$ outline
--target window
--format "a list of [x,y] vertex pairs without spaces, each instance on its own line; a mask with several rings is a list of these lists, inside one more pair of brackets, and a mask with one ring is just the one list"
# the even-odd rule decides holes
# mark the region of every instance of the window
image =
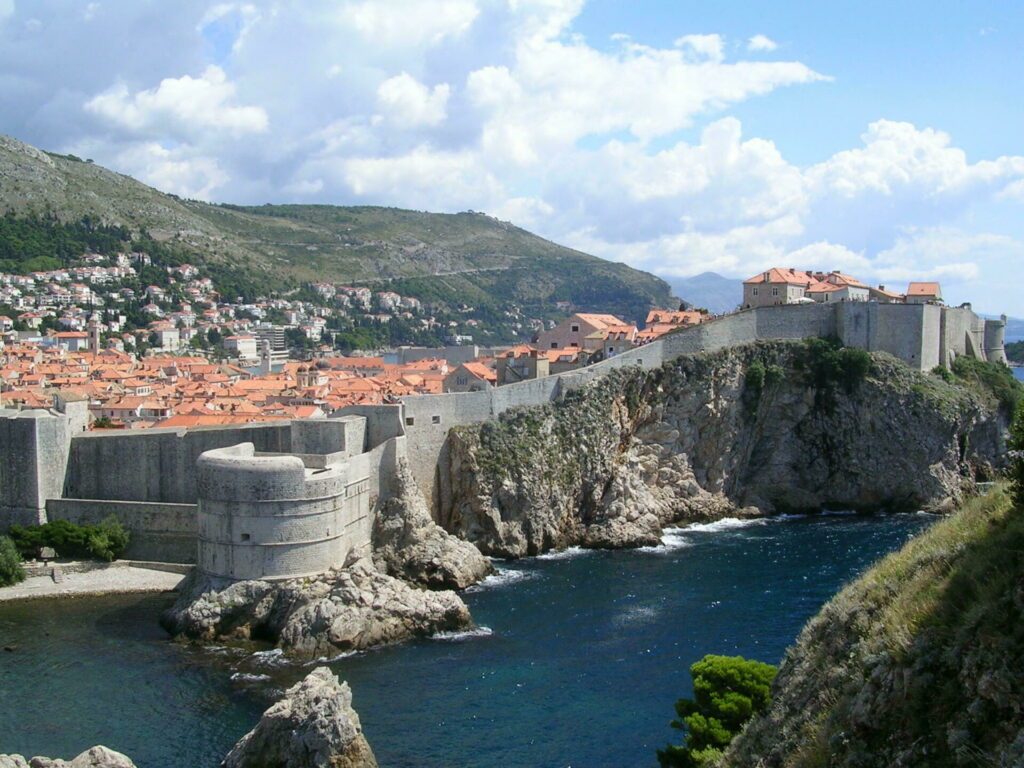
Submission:
[[458,376],[456,379],[457,386],[463,386],[467,385],[468,381],[468,377],[464,376]]
[[405,418],[405,422],[406,426],[414,426],[415,421],[413,417],[409,416]]
[[550,347],[552,349],[557,349],[558,347],[557,342],[551,342]]
[[570,327],[571,332],[575,333],[579,333],[580,328],[578,324],[572,324]]
[[752,292],[753,295],[756,296],[758,295],[759,291],[758,287],[754,286],[756,287],[753,287]]
[[570,344],[570,347],[577,348],[578,348],[579,344],[574,342]]
[[431,422],[436,425],[441,423],[441,419],[440,415],[433,415],[431,418]]
[[240,536],[242,542],[245,542],[250,541],[251,536],[247,533],[241,533]]
[[777,296],[779,295],[779,291],[778,287],[773,287],[772,290],[772,294],[773,296]]

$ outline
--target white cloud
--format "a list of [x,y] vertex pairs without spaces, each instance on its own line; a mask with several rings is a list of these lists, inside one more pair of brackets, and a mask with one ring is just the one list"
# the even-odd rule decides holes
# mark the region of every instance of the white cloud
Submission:
[[220,67],[210,65],[198,79],[187,75],[162,80],[157,88],[131,93],[123,82],[88,100],[85,109],[111,123],[134,132],[163,132],[170,130],[187,135],[203,131],[224,132],[233,136],[265,132],[268,126],[268,116],[262,107],[236,105],[233,103],[236,89]]
[[438,84],[432,90],[407,73],[403,71],[401,74],[383,81],[377,89],[377,105],[394,122],[405,127],[436,126],[446,119],[446,109],[451,87],[446,83]]
[[770,38],[762,34],[756,34],[748,39],[747,44],[747,50],[753,52],[770,52],[778,49],[778,44]]
[[0,0],[0,23],[13,15],[15,11],[15,0]]
[[470,28],[479,14],[479,9],[473,0],[388,0],[384,3],[377,0],[362,0],[344,4],[339,12],[341,21],[355,30],[368,41],[382,46],[435,45],[448,38],[460,36]]
[[221,188],[231,179],[216,159],[203,156],[186,147],[169,149],[156,142],[136,142],[117,149],[112,149],[99,142],[87,141],[71,148],[74,153],[85,157],[102,156],[112,156],[113,164],[124,172],[158,189],[184,197],[208,200],[212,199],[215,191]]
[[719,34],[691,34],[679,38],[674,41],[674,45],[684,50],[689,57],[697,61],[705,60],[717,63],[724,59],[724,40]]

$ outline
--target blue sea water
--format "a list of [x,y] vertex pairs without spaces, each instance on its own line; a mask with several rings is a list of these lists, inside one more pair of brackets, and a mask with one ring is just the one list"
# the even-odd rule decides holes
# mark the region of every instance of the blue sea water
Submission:
[[1016,378],[1021,381],[1024,381],[1024,367],[1013,367],[1012,370]]
[[[465,596],[481,629],[468,635],[426,640],[332,660],[329,665],[350,684],[367,736],[383,768],[442,766],[589,766],[652,766],[655,749],[676,736],[668,726],[674,700],[690,692],[688,666],[708,652],[738,654],[776,663],[809,617],[848,580],[929,524],[933,518],[923,514],[877,517],[831,516],[745,523],[729,521],[667,532],[663,548],[627,552],[570,552],[532,560],[500,564],[499,574]],[[0,646],[16,646],[13,652],[0,652],[0,751],[69,757],[98,742],[127,753],[145,768],[212,768],[284,688],[307,673],[310,667],[286,662],[276,653],[197,648],[169,642],[155,622],[168,596],[125,596],[0,605]]]

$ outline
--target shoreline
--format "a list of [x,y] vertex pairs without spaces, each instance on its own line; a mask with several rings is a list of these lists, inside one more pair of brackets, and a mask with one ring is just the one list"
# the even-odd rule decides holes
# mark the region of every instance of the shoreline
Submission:
[[129,561],[117,561],[104,567],[64,574],[62,582],[55,582],[50,575],[29,576],[22,583],[0,588],[0,604],[16,601],[82,597],[95,597],[108,595],[171,592],[176,591],[181,581],[185,578],[184,574],[170,570],[134,565]]

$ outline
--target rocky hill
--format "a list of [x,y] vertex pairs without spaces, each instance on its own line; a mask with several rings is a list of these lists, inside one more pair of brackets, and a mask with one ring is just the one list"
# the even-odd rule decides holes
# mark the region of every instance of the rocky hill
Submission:
[[573,545],[614,548],[658,544],[663,526],[679,521],[776,512],[815,512],[827,507],[850,510],[951,510],[978,479],[989,478],[1005,457],[1009,407],[1021,391],[1006,368],[964,372],[964,376],[920,374],[890,356],[834,347],[823,341],[762,343],[677,359],[656,370],[622,368],[551,405],[509,411],[496,420],[452,430],[440,471],[438,510],[441,525],[494,556],[519,557]]
[[1024,510],[1014,507],[1004,488],[985,497],[970,501],[965,508],[912,540],[903,550],[886,558],[835,597],[802,632],[795,646],[788,651],[773,687],[773,702],[767,714],[753,720],[729,747],[721,768],[800,768],[872,766],[1024,766]]
[[567,301],[580,308],[616,312],[637,320],[652,306],[673,306],[669,285],[655,276],[563,247],[481,213],[438,214],[389,208],[298,205],[230,206],[180,199],[76,157],[51,154],[0,135],[0,212],[14,217],[42,216],[75,223],[87,217],[94,222],[125,227],[168,245],[197,265],[214,264],[249,273],[257,286],[278,290],[314,280],[384,284],[406,295],[472,305],[509,301],[546,311],[559,301]]

